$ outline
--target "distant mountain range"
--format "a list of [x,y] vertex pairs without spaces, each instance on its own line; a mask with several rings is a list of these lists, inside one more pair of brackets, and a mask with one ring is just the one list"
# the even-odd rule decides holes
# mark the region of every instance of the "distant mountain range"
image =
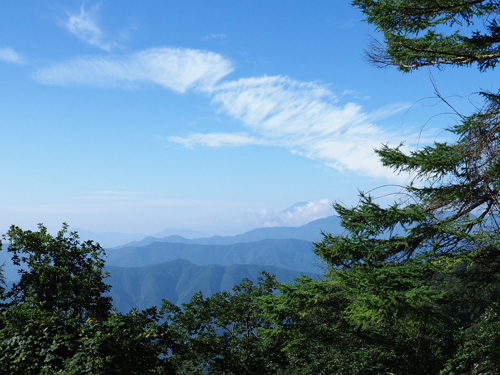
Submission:
[[[135,233],[101,232],[94,232],[83,229],[76,228],[72,228],[72,231],[77,231],[81,240],[91,240],[98,243],[105,248],[119,246],[134,241],[139,241],[149,236],[145,234]],[[154,234],[151,236],[161,238],[176,235],[190,239],[205,236],[205,234],[201,232],[187,229],[180,229],[170,228]]]
[[198,265],[208,265],[215,264],[222,265],[241,264],[268,265],[296,271],[318,273],[322,272],[321,263],[312,250],[312,244],[306,241],[291,239],[265,239],[265,240],[227,245],[209,245],[186,243],[157,242],[143,246],[133,246],[109,249],[106,252],[106,264],[111,266],[132,267],[151,265],[178,259],[186,260]]
[[207,238],[200,238],[188,239],[179,235],[175,235],[162,238],[151,236],[147,237],[140,241],[131,242],[119,247],[134,247],[145,246],[157,242],[162,242],[211,245],[229,245],[243,243],[254,242],[267,239],[296,239],[311,242],[322,240],[322,232],[337,234],[341,234],[343,230],[338,216],[330,216],[325,218],[315,220],[299,227],[271,227],[257,228],[239,235],[231,236],[215,236]]
[[[303,273],[313,277],[324,273],[324,266],[312,251],[314,242],[322,239],[322,232],[331,233],[335,235],[343,233],[338,216],[331,216],[297,227],[273,227],[259,228],[234,236],[194,237],[201,233],[190,231],[181,231],[172,236],[169,230],[159,233],[159,237],[147,237],[140,240],[139,235],[125,235],[114,233],[104,233],[98,234],[82,230],[78,231],[82,240],[92,239],[99,242],[104,239],[103,243],[118,243],[126,238],[134,241],[122,246],[106,248],[106,271],[110,273],[110,278],[106,281],[112,285],[111,295],[115,305],[121,312],[128,312],[132,307],[144,308],[154,305],[160,305],[163,298],[177,304],[188,301],[195,292],[201,291],[207,296],[219,291],[227,291],[244,278],[256,281],[263,269],[275,275],[278,281],[288,283]],[[18,275],[5,246],[0,253],[0,265],[4,262],[3,273],[8,283],[16,280]]]
[[230,291],[232,287],[246,278],[256,282],[263,269],[274,275],[279,282],[291,283],[295,278],[303,274],[315,278],[319,276],[315,274],[298,272],[272,266],[252,265],[211,265],[199,266],[185,260],[175,260],[170,262],[141,267],[119,267],[107,266],[106,270],[112,275],[106,280],[112,287],[110,294],[113,298],[114,306],[121,312],[128,312],[134,307],[142,309],[152,306],[161,306],[162,299],[167,299],[171,302],[179,305],[184,302],[188,302],[193,294],[200,290],[205,297],[220,291]]

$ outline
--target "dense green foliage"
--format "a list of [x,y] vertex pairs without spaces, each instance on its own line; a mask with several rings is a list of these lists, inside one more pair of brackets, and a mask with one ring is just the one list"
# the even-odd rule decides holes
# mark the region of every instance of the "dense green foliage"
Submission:
[[11,227],[8,233],[9,245],[7,251],[12,254],[13,263],[19,267],[20,280],[12,285],[6,295],[11,305],[18,305],[36,307],[49,312],[56,312],[61,319],[83,321],[89,318],[100,318],[106,314],[111,307],[110,298],[102,295],[110,289],[103,281],[103,275],[102,270],[104,266],[103,249],[89,241],[81,245],[76,234],[67,235],[67,224],[55,237],[51,236],[44,227],[40,226],[38,232],[24,231],[17,227]]
[[[268,313],[276,325],[270,334],[282,337],[293,368],[292,373],[307,374],[495,374],[499,373],[498,350],[500,335],[498,320],[498,302],[500,295],[500,230],[499,221],[500,163],[500,95],[483,93],[485,102],[482,109],[471,115],[461,117],[461,122],[449,130],[454,141],[438,143],[408,153],[386,146],[377,151],[384,165],[399,172],[410,173],[414,180],[399,192],[403,198],[388,207],[377,204],[370,196],[362,194],[359,204],[352,208],[334,205],[346,231],[340,236],[325,235],[323,241],[315,244],[315,252],[327,262],[329,269],[322,282],[304,278],[296,284],[279,286],[280,295],[268,301]],[[426,65],[469,65],[476,62],[482,70],[495,67],[498,56],[498,33],[495,16],[499,13],[496,1],[356,1],[352,4],[359,6],[384,35],[383,55],[371,52],[372,61],[396,65],[405,72]],[[441,33],[448,27],[467,25],[469,29],[477,22],[482,31],[474,31],[471,38],[454,31],[449,37]]]
[[[0,288],[0,374],[195,374],[437,374],[446,375],[500,374],[500,227],[499,223],[500,165],[500,95],[483,92],[484,106],[449,129],[452,141],[437,143],[409,152],[386,146],[377,151],[384,165],[398,172],[410,173],[414,180],[400,191],[402,198],[385,207],[364,193],[356,207],[335,206],[345,232],[337,236],[326,234],[313,250],[329,267],[320,280],[304,276],[289,284],[280,284],[267,274],[256,285],[245,279],[230,292],[219,292],[205,298],[200,292],[180,307],[165,300],[160,310],[133,311],[124,315],[111,310],[103,268],[103,249],[91,242],[79,243],[77,235],[64,229],[53,238],[42,225],[36,233],[13,227],[7,235],[9,252],[20,269],[20,280],[9,288]],[[356,0],[352,1],[385,36],[380,51],[371,55],[375,62],[394,64],[406,72],[423,66],[451,64],[461,66],[477,63],[481,70],[496,67],[500,29],[496,20],[500,3],[496,1],[390,0]]]
[[404,71],[410,71],[425,66],[440,66],[444,65],[465,66],[476,64],[482,70],[494,68],[500,57],[500,29],[496,17],[500,3],[496,0],[384,0],[380,1],[368,0],[352,0],[353,5],[357,6],[366,14],[368,22],[374,24],[384,34],[384,43],[375,41],[372,50],[368,52],[369,59],[381,66],[393,65]]
[[8,242],[7,250],[12,254],[12,259],[19,267],[20,279],[3,293],[0,311],[0,374],[154,374],[159,367],[159,354],[154,343],[156,324],[158,317],[154,309],[140,313],[133,311],[126,315],[111,311],[111,300],[105,293],[110,289],[104,281],[104,250],[89,240],[81,244],[76,233],[68,233],[66,224],[56,237],[51,236],[41,224],[38,231],[25,231],[13,226],[6,235]]
[[245,280],[233,288],[233,293],[225,292],[216,293],[205,299],[201,293],[195,294],[190,301],[181,308],[165,301],[162,309],[166,314],[167,322],[165,326],[171,337],[170,354],[169,361],[179,374],[225,374],[230,375],[277,374],[285,359],[278,346],[273,341],[265,340],[262,336],[263,330],[272,328],[272,323],[264,314],[259,302],[263,296],[271,296],[274,290],[275,284],[274,278],[266,275],[255,286],[251,281]]

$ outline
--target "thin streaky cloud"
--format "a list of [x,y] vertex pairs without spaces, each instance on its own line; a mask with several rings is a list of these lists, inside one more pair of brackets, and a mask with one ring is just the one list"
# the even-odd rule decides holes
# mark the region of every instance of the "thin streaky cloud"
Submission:
[[[253,145],[262,145],[286,148],[291,152],[319,161],[340,171],[351,171],[370,176],[395,178],[395,174],[381,165],[373,150],[386,143],[398,144],[402,134],[401,129],[383,129],[375,123],[409,108],[405,103],[385,107],[371,113],[365,111],[361,105],[352,101],[346,101],[345,95],[338,96],[330,90],[328,86],[313,82],[303,82],[282,76],[265,76],[222,81],[233,69],[231,61],[216,53],[193,49],[164,47],[150,49],[127,55],[83,57],[40,70],[34,77],[41,83],[63,85],[81,85],[107,87],[130,88],[147,83],[155,84],[183,94],[189,90],[209,96],[213,105],[223,114],[238,120],[244,127],[229,133],[197,133],[184,136],[169,136],[168,140],[192,149],[197,146],[212,147],[235,147]],[[412,140],[418,138],[408,134],[407,139]]]
[[227,35],[222,33],[210,33],[212,34],[205,35],[203,38],[203,40],[211,40],[218,39],[223,40],[227,38]]
[[101,195],[103,196],[97,195],[90,195],[86,196],[77,196],[73,199],[82,200],[93,200],[100,201],[100,200],[104,201],[108,201],[121,200],[119,201],[126,200],[132,200],[133,198],[134,197],[126,196],[113,196]]
[[127,55],[88,57],[83,57],[59,64],[52,65],[35,73],[35,79],[44,84],[131,88],[146,83],[152,83],[182,93],[192,88],[209,93],[217,81],[228,74],[233,70],[231,62],[219,54],[211,52],[182,48],[165,48],[150,49]]
[[80,202],[75,199],[75,202],[57,203],[25,204],[18,204],[0,205],[1,211],[9,214],[20,213],[43,214],[55,214],[68,213],[73,214],[88,213],[99,214],[112,212],[117,213],[130,212],[135,209],[139,208],[148,210],[152,208],[158,209],[173,208],[194,208],[198,209],[203,208],[229,208],[239,205],[233,202],[217,200],[175,199],[158,199],[116,200],[112,199],[106,200],[97,199],[89,202],[84,200]]
[[220,106],[220,110],[228,115],[241,121],[250,132],[250,136],[268,140],[272,145],[284,147],[294,152],[312,159],[323,161],[327,166],[332,166],[341,171],[349,170],[376,177],[384,176],[393,178],[393,173],[382,167],[373,151],[383,144],[400,138],[395,132],[388,132],[375,125],[374,121],[386,118],[407,108],[406,104],[389,106],[372,113],[366,113],[359,104],[349,102],[341,104],[336,95],[325,86],[316,83],[295,81],[286,77],[261,77],[244,79],[228,82],[219,85],[213,95],[213,102]]
[[75,36],[88,44],[108,52],[112,50],[116,46],[115,43],[108,42],[104,33],[98,24],[96,19],[99,9],[99,5],[94,6],[88,10],[84,8],[86,7],[82,4],[78,13],[68,13],[68,18],[64,23],[64,27]]
[[197,133],[182,137],[171,136],[167,138],[169,141],[180,144],[187,148],[192,149],[196,146],[203,146],[212,148],[225,147],[238,147],[252,145],[264,145],[268,143],[266,140],[256,138],[243,133],[208,133],[206,134]]
[[25,62],[25,58],[13,49],[9,47],[3,47],[1,48],[0,49],[0,61],[13,64],[24,64]]
[[117,191],[109,190],[107,191],[90,192],[89,194],[82,196],[78,196],[73,199],[80,200],[111,200],[109,201],[118,200],[131,200],[139,198],[144,196],[150,193],[145,192],[127,191]]
[[[264,131],[269,137],[275,133],[281,137],[283,131],[282,126],[285,121],[287,124],[286,133],[303,133],[304,126],[313,127],[315,131],[321,131],[316,127],[325,125],[319,121],[318,116],[323,116],[325,112],[324,108],[327,103],[334,103],[338,100],[329,89],[314,83],[294,81],[286,77],[270,77],[266,76],[236,80],[219,85],[214,93],[213,102],[220,105],[223,112],[242,121],[247,126],[257,131]],[[303,124],[305,117],[309,120],[307,124]],[[327,131],[332,131],[328,126]],[[329,113],[333,116],[337,114]]]
[[90,193],[95,194],[104,194],[120,196],[127,195],[140,195],[149,194],[148,192],[132,191],[112,190],[105,190],[101,191],[94,191]]

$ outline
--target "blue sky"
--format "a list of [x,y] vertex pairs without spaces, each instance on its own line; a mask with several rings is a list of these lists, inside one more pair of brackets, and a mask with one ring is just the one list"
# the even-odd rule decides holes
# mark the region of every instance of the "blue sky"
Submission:
[[[6,0],[0,6],[0,128],[3,142],[0,151],[2,182],[0,186],[0,229],[13,224],[32,229],[38,222],[56,230],[63,223],[98,232],[108,231],[154,233],[170,227],[195,229],[211,234],[229,234],[264,225],[297,225],[332,214],[331,202],[356,203],[358,189],[366,191],[381,185],[404,183],[406,176],[397,176],[381,167],[372,150],[384,143],[395,145],[404,140],[409,149],[444,137],[443,128],[455,124],[457,117],[433,95],[432,79],[454,107],[467,114],[479,99],[470,93],[495,87],[494,73],[481,74],[467,69],[426,70],[404,75],[392,69],[379,70],[366,62],[363,52],[377,32],[362,21],[362,15],[346,1],[193,1],[138,1]],[[296,202],[308,202],[285,211]]]

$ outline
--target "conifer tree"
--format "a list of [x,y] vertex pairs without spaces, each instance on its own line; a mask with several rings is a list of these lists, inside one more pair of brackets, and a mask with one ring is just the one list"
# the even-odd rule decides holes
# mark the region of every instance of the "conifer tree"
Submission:
[[[295,374],[331,373],[340,374],[496,374],[500,365],[498,349],[500,340],[498,299],[500,295],[500,227],[499,223],[500,165],[500,94],[483,92],[484,104],[476,113],[460,117],[459,123],[448,129],[451,141],[435,143],[414,151],[404,152],[402,145],[392,148],[386,145],[377,151],[383,164],[397,172],[410,174],[414,179],[399,192],[404,198],[384,207],[367,194],[362,194],[356,207],[334,206],[346,231],[340,237],[326,234],[313,250],[329,265],[324,280],[301,279],[297,285],[279,287],[281,294],[277,299],[267,298],[267,311],[277,325],[272,335],[282,338]],[[500,1],[416,0],[353,0],[353,5],[359,7],[385,38],[366,53],[373,64],[384,66],[395,66],[404,73],[426,66],[444,67],[450,65],[461,67],[476,65],[482,71],[495,68],[499,58],[500,28],[497,23]]]
[[500,26],[496,18],[500,4],[499,0],[384,0],[380,1],[368,0],[353,0],[352,4],[360,8],[365,13],[367,22],[374,24],[384,37],[384,42],[374,42],[372,50],[367,53],[373,62],[381,66],[393,65],[406,72],[425,66],[469,66],[475,64],[482,71],[495,67],[500,57]]

